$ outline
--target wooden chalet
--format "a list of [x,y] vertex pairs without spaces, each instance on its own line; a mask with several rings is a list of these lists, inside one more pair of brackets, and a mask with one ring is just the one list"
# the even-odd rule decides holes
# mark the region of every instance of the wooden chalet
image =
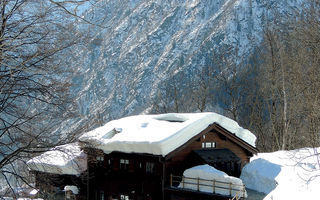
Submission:
[[[239,177],[242,168],[257,151],[255,147],[236,133],[232,132],[219,121],[213,120],[203,123],[201,117],[206,116],[205,114],[187,126],[190,128],[200,122],[204,125],[186,138],[185,135],[188,131],[179,134],[185,138],[181,141],[175,137],[172,141],[177,140],[178,146],[175,146],[166,153],[159,154],[148,151],[153,145],[152,141],[147,144],[152,146],[144,146],[143,142],[137,151],[138,143],[132,146],[132,152],[130,152],[131,146],[123,146],[123,152],[121,145],[130,145],[133,141],[127,141],[122,138],[114,143],[114,134],[106,138],[106,144],[102,145],[99,142],[99,138],[107,137],[99,132],[91,135],[99,135],[96,140],[87,139],[89,134],[84,139],[80,137],[81,148],[87,154],[87,170],[81,173],[77,180],[80,188],[80,193],[77,199],[104,200],[109,200],[113,199],[124,200],[140,200],[194,199],[198,198],[205,199],[227,199],[231,197],[215,194],[202,193],[198,191],[181,190],[172,183],[172,175],[179,177],[183,175],[184,170],[202,164],[208,164],[230,175]],[[168,123],[182,123],[182,121],[176,120],[167,120]],[[186,129],[184,126],[180,125],[182,130]],[[113,149],[105,149],[113,145]],[[247,130],[237,127],[239,129],[247,131]],[[163,127],[163,131],[168,130]]]

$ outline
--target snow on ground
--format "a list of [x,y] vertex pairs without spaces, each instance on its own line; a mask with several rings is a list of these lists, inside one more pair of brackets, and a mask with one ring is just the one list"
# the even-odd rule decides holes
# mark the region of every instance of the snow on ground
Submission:
[[77,186],[71,185],[67,185],[64,187],[64,191],[72,191],[73,194],[77,195],[79,192],[79,190]]
[[[229,183],[232,183],[231,187],[232,189],[232,196],[239,195],[240,197],[247,196],[246,190],[243,193],[244,185],[241,179],[235,177],[229,176],[224,172],[220,171],[209,165],[201,165],[190,168],[184,171],[183,176],[186,177],[184,181],[186,183],[180,183],[179,188],[185,188],[194,190],[198,189],[197,181],[198,177],[200,179],[199,184],[199,190],[203,192],[214,193],[230,196]],[[213,180],[217,181],[215,184],[215,188],[213,192]],[[219,183],[218,181],[224,182],[225,183]],[[207,184],[209,186],[203,186]]]
[[35,189],[32,189],[34,190],[30,190],[32,191],[28,194],[32,195],[36,195],[37,194],[39,190]]
[[29,198],[16,198],[18,199],[11,197],[4,197],[1,199],[8,200],[16,200],[14,199],[19,200],[45,200],[41,198],[34,198],[36,199],[32,198],[33,199]]
[[97,148],[102,149],[105,153],[109,153],[113,151],[119,151],[129,153],[148,153],[156,155],[166,155],[178,147],[182,145],[190,139],[205,129],[211,124],[216,123],[237,136],[251,145],[255,147],[256,136],[249,131],[239,126],[238,123],[224,116],[214,113],[190,113],[186,114],[168,113],[170,114],[150,115],[140,115],[127,117],[111,121],[105,125],[84,134],[80,137],[80,141],[88,142]]
[[244,167],[242,171],[241,177],[247,188],[268,194],[263,200],[303,199],[318,199],[320,195],[319,184],[320,186],[320,167],[319,156],[320,148],[304,148],[290,151],[279,151],[271,153],[260,153],[251,158],[251,162]]
[[46,172],[56,174],[64,174],[75,175],[79,176],[82,172],[86,170],[87,166],[87,158],[85,153],[81,149],[78,143],[69,144],[58,146],[49,151],[42,154],[32,159],[27,162],[29,168],[36,171]]

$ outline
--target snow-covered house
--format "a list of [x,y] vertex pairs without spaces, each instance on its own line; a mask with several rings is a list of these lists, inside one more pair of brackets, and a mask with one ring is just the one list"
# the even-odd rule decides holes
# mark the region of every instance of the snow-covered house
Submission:
[[[168,114],[131,116],[109,122],[103,126],[86,133],[79,138],[81,149],[77,157],[71,160],[75,161],[84,151],[87,158],[87,166],[78,170],[76,176],[80,176],[81,180],[85,180],[85,187],[80,185],[80,196],[86,199],[167,199],[169,183],[171,174],[182,176],[184,170],[200,164],[209,164],[231,175],[238,175],[242,168],[257,151],[255,144],[256,137],[249,131],[239,126],[235,121],[215,113],[198,113],[180,114],[170,113]],[[32,170],[41,171],[41,167],[37,166]],[[30,164],[37,163],[30,160]],[[65,161],[65,166],[69,162]]]
[[70,185],[77,185],[78,187],[85,188],[86,184],[82,179],[87,170],[87,156],[81,148],[80,144],[77,142],[64,145],[58,146],[28,161],[27,163],[30,170],[35,176],[36,180],[36,188],[40,189],[38,195],[43,195],[45,199],[50,198],[48,199],[65,200],[64,196],[71,188],[74,195],[75,192],[74,187],[70,187]]

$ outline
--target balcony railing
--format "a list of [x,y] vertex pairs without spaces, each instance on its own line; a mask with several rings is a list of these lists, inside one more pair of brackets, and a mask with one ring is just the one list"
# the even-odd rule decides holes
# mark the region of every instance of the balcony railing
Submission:
[[193,178],[189,177],[181,176],[170,175],[170,187],[172,187],[182,189],[188,189],[195,190],[199,192],[205,192],[224,195],[232,197],[238,197],[237,199],[242,197],[246,199],[246,192],[245,187],[244,185],[236,184],[231,182],[216,180],[212,180],[197,178]]

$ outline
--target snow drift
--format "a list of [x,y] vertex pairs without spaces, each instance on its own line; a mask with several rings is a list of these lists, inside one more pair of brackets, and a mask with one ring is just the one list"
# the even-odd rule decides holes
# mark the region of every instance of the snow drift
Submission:
[[64,187],[64,191],[70,191],[74,194],[77,195],[79,192],[79,188],[77,186],[73,185],[67,185]]
[[[196,166],[191,168],[184,171],[183,176],[187,178],[184,179],[184,183],[180,183],[179,188],[182,188],[196,190],[198,189],[197,179],[199,178],[199,191],[219,194],[226,195],[230,196],[230,191],[229,187],[231,182],[231,196],[237,195],[241,197],[248,197],[246,192],[245,187],[241,179],[235,177],[229,176],[227,174],[208,165],[202,165]],[[213,187],[213,180],[215,180],[215,187]]]
[[242,171],[241,177],[247,188],[268,194],[263,200],[301,199],[319,199],[320,171],[319,152],[320,148],[304,148],[290,151],[279,151],[271,153],[261,153],[251,158],[251,162],[244,167]]

